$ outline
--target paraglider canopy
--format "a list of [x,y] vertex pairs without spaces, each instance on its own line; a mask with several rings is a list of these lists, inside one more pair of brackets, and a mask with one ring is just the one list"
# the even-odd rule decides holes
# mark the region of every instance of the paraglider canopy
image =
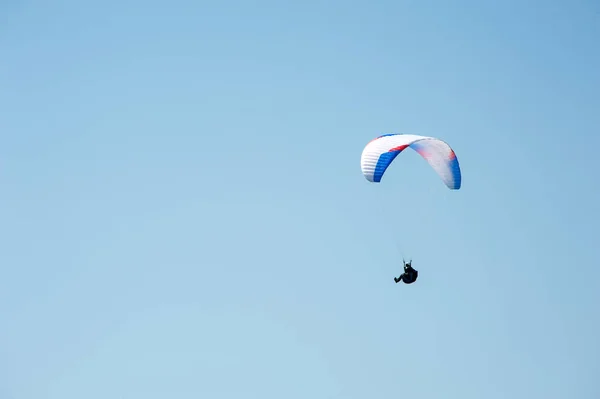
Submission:
[[461,172],[457,156],[449,145],[440,139],[431,137],[405,134],[388,134],[377,137],[367,144],[363,150],[361,157],[361,168],[364,176],[369,182],[379,183],[389,166],[400,153],[407,148],[411,148],[424,158],[440,177],[447,187],[452,190],[458,190],[461,186]]

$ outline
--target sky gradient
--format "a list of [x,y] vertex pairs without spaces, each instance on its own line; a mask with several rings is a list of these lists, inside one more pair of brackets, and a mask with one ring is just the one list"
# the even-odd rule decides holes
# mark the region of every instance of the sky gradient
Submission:
[[[597,399],[600,395],[599,187],[600,75],[600,6],[594,1],[390,1],[268,2],[270,1],[2,1],[0,12],[0,399],[208,398],[213,399],[379,398],[444,399]],[[453,146],[463,171],[462,189],[452,192],[414,151],[401,153],[379,184],[367,183],[360,171],[360,152],[371,139],[383,133],[408,133],[439,137]],[[412,259],[420,280],[409,286],[392,282],[401,271],[402,255]]]

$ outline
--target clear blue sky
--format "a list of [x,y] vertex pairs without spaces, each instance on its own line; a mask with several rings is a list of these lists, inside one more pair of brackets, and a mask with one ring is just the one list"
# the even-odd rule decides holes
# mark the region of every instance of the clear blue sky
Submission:
[[[31,1],[2,1],[0,17],[0,395],[4,399],[208,398],[213,399],[379,398],[538,399],[600,398],[600,290],[599,186],[600,76],[600,6],[595,1],[406,1],[354,2],[62,1]],[[411,133],[440,137],[454,146],[463,170],[463,189],[451,192],[415,152],[402,153],[379,185],[368,183],[360,172],[360,154],[366,142],[383,133]],[[413,259],[421,278],[412,286],[393,283],[400,271],[402,254]]]

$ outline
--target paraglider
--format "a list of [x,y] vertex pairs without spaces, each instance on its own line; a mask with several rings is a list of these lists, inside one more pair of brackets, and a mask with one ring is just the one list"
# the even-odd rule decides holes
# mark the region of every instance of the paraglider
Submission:
[[395,277],[394,280],[397,284],[401,281],[405,283],[406,284],[411,284],[415,282],[417,280],[418,276],[418,271],[413,268],[412,265],[412,260],[411,260],[407,263],[406,263],[403,258],[403,265],[404,271],[399,277]]
[[[361,169],[364,176],[369,182],[380,183],[388,168],[398,155],[407,148],[411,148],[424,158],[450,190],[460,190],[462,179],[460,166],[454,150],[445,142],[437,138],[424,136],[405,134],[385,134],[372,140],[364,147],[361,157]],[[396,283],[403,282],[408,285],[414,283],[418,277],[418,271],[412,267],[412,260],[406,263],[403,258],[404,272],[398,277],[393,277]]]
[[423,136],[403,134],[388,134],[377,137],[367,144],[363,150],[361,157],[361,168],[364,176],[369,182],[380,183],[388,167],[401,152],[407,148],[411,148],[423,157],[435,171],[450,190],[458,190],[461,186],[461,172],[458,160],[452,148],[442,140],[436,138]]

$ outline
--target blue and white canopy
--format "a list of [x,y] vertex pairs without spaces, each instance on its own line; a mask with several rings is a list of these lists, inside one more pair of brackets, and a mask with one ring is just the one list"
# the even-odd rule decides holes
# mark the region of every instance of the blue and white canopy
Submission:
[[361,167],[363,174],[368,181],[376,183],[380,182],[388,167],[403,150],[410,147],[422,156],[436,172],[449,189],[458,190],[461,186],[461,173],[459,163],[455,153],[449,145],[443,141],[436,138],[423,136],[403,134],[387,134],[378,137],[367,144],[362,153],[361,160]]

